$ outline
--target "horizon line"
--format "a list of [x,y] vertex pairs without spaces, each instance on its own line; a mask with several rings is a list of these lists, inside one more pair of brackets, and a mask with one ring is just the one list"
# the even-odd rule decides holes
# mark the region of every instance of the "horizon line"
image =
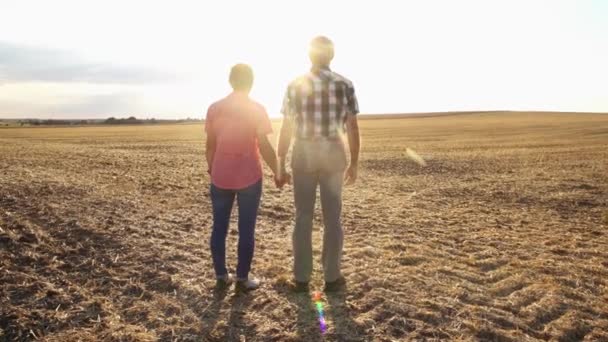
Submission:
[[[362,117],[379,116],[418,116],[441,115],[474,114],[487,113],[545,113],[568,114],[608,114],[608,112],[592,111],[574,111],[552,110],[538,110],[466,110],[444,111],[407,112],[368,113],[360,113],[357,115]],[[138,120],[148,120],[165,121],[188,120],[204,121],[206,118],[197,116],[191,117],[159,118],[148,116],[139,118],[135,115],[117,116],[112,115],[102,118],[74,118],[56,117],[52,118],[30,117],[21,118],[11,117],[0,117],[0,121],[17,120],[44,120],[83,121],[95,121],[106,120],[112,117],[116,119],[126,119],[130,117],[134,117]],[[275,116],[270,116],[270,120],[281,118],[282,114]]]

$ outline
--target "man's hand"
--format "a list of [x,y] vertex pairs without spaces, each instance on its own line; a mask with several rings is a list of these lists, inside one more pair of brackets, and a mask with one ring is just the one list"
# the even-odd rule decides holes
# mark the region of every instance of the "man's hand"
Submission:
[[355,164],[350,164],[346,170],[344,179],[345,181],[345,185],[351,185],[355,183],[357,179],[358,171],[358,166]]

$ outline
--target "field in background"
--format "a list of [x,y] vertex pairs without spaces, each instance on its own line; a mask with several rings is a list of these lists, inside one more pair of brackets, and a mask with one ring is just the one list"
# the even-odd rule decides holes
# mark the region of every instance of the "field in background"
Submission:
[[[324,296],[328,332],[321,337],[313,301],[306,295],[291,294],[285,286],[291,271],[292,189],[278,191],[267,178],[258,225],[253,273],[265,280],[263,287],[252,295],[216,295],[208,244],[211,222],[202,125],[2,129],[0,137],[0,340],[63,340],[172,341],[326,340],[330,341],[459,340],[608,340],[608,115],[494,113],[422,118],[363,120],[363,148],[359,182],[345,191],[344,213],[345,245],[343,268],[349,286],[344,293]],[[322,289],[320,260],[321,217],[316,215],[314,236],[316,261],[313,288]],[[228,264],[235,269],[236,228],[234,223],[228,239]],[[405,155],[408,146],[426,159],[427,167],[416,165]]]

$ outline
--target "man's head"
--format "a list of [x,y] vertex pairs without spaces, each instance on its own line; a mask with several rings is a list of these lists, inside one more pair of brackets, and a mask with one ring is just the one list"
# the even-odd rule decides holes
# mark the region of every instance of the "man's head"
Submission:
[[329,66],[334,56],[334,46],[332,41],[328,38],[324,36],[318,36],[313,39],[310,43],[309,48],[309,57],[311,61],[314,66],[325,67]]
[[254,78],[252,69],[249,65],[245,64],[237,64],[232,67],[230,74],[229,81],[232,87],[236,91],[247,92],[247,93],[251,90],[253,83]]

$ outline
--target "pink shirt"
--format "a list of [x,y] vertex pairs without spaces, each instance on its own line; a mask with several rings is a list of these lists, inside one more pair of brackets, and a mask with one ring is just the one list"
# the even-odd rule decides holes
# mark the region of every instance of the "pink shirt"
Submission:
[[272,133],[271,123],[265,108],[244,94],[234,92],[209,107],[205,122],[205,130],[208,135],[214,135],[216,139],[216,146],[211,173],[211,180],[214,185],[223,189],[242,189],[252,185],[263,177],[257,135],[262,134],[268,134]]

